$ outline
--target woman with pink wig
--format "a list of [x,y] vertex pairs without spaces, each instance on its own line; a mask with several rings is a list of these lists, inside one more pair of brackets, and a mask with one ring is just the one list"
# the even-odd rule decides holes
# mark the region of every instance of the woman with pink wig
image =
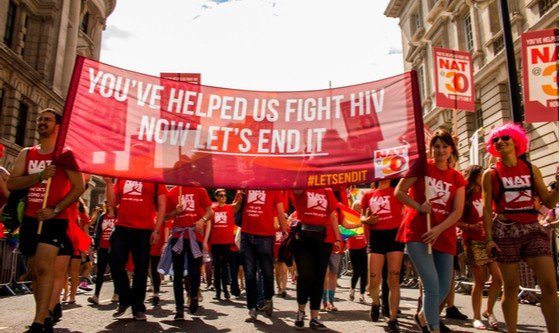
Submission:
[[482,182],[484,207],[483,218],[487,237],[486,242],[486,249],[491,256],[495,257],[502,274],[504,291],[502,298],[502,306],[508,333],[517,332],[517,316],[518,308],[517,297],[519,286],[519,263],[523,258],[536,274],[543,295],[541,308],[549,332],[558,332],[558,300],[554,266],[548,233],[538,222],[538,213],[535,207],[534,196],[538,196],[543,204],[549,207],[554,207],[558,201],[558,189],[549,192],[543,181],[540,170],[520,157],[527,152],[528,139],[523,128],[516,124],[507,124],[493,130],[490,134],[487,143],[488,152],[499,159],[495,166],[484,172]]

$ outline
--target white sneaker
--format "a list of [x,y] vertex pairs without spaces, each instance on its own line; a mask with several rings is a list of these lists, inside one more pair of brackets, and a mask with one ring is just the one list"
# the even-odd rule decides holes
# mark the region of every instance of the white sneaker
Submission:
[[361,293],[359,297],[359,303],[364,304],[366,304],[366,301],[365,294]]

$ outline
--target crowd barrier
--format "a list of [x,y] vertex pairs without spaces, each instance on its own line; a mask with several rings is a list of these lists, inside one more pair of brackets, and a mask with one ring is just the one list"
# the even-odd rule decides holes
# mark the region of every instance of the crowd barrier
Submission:
[[16,290],[26,293],[30,292],[26,284],[30,284],[30,281],[18,281],[18,277],[22,276],[26,271],[25,264],[25,260],[21,254],[18,251],[11,248],[7,239],[3,238],[0,241],[0,287],[6,291],[9,295],[16,295]]

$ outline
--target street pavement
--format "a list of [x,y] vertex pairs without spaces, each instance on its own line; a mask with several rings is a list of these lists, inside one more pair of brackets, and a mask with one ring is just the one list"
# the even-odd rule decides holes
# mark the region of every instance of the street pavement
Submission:
[[[296,332],[293,327],[296,307],[295,285],[288,283],[288,297],[284,299],[278,296],[274,296],[274,312],[271,318],[266,317],[260,312],[256,323],[245,323],[244,319],[247,315],[244,297],[227,301],[213,300],[214,292],[203,288],[203,300],[197,313],[193,316],[186,312],[184,321],[173,321],[174,309],[173,294],[171,282],[167,281],[162,287],[161,301],[159,306],[154,307],[146,302],[148,322],[138,322],[133,320],[129,309],[123,319],[113,319],[112,314],[118,305],[110,302],[113,290],[112,282],[106,282],[103,287],[100,299],[102,304],[95,307],[86,301],[92,292],[78,294],[76,304],[63,304],[63,318],[56,326],[54,331],[59,333],[82,332],[132,332],[136,333],[165,332]],[[344,275],[338,282],[340,286],[337,290],[335,306],[340,310],[329,313],[321,313],[321,319],[331,332],[387,332],[385,319],[381,318],[379,322],[372,322],[368,315],[370,306],[348,301],[350,278]],[[0,297],[0,333],[24,332],[33,319],[34,305],[32,294]],[[418,289],[403,288],[401,299],[399,321],[402,332],[419,332],[413,320],[417,302]],[[519,313],[519,332],[546,332],[544,321],[539,306],[520,304]],[[446,324],[455,332],[478,332],[471,326],[471,321],[445,320]],[[457,294],[455,305],[472,319],[472,313],[469,295]],[[495,313],[498,320],[504,321],[499,302],[495,307]],[[303,331],[311,331],[308,327]]]

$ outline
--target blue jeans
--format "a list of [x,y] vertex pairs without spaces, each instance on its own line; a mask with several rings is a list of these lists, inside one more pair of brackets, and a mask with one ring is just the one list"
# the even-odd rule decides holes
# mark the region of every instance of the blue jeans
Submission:
[[271,300],[273,295],[274,289],[273,258],[273,250],[274,240],[273,236],[261,236],[243,233],[241,235],[240,251],[242,258],[246,284],[247,304],[247,309],[253,309],[257,307],[258,294],[257,273],[259,267],[262,272],[262,276],[264,287],[264,300]]
[[421,279],[423,287],[423,311],[430,330],[439,330],[439,306],[445,299],[449,292],[451,287],[452,275],[453,255],[432,249],[432,254],[428,254],[428,248],[427,244],[419,242],[411,242],[406,244],[409,256],[413,263]]

